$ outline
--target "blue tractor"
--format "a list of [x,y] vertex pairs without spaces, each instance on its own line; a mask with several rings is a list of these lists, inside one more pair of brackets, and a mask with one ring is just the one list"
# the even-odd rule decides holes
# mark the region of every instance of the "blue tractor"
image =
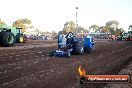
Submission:
[[70,57],[72,53],[73,54],[77,54],[82,55],[86,52],[91,53],[91,52],[93,48],[94,42],[93,37],[89,36],[81,37],[82,38],[77,38],[74,33],[70,32],[66,35],[62,34],[59,34],[58,37],[58,49],[56,50],[54,50],[50,52],[50,56],[63,56]]

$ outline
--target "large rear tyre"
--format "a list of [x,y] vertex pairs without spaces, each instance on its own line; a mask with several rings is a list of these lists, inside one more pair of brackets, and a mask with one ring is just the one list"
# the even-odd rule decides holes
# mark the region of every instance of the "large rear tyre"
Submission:
[[2,35],[2,40],[1,38],[2,42],[2,45],[5,46],[9,47],[14,45],[15,43],[15,37],[13,33],[11,32],[3,32]]
[[85,47],[85,51],[88,53],[92,53],[92,48],[88,47]]
[[78,41],[75,45],[75,50],[73,51],[77,54],[82,55],[84,54],[84,46],[82,42],[83,41]]

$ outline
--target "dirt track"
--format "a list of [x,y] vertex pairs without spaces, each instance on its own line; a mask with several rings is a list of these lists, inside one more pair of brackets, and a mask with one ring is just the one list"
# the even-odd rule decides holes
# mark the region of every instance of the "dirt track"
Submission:
[[[83,66],[87,73],[88,74],[116,74],[125,66],[132,60],[132,43],[126,42],[120,42],[112,41],[114,42],[102,40],[98,41],[95,41],[95,45],[94,50],[91,54],[77,55],[73,55],[69,58],[59,57],[49,57],[48,54],[50,50],[55,49],[57,48],[56,41],[34,41],[30,43],[20,44],[18,44],[14,47],[7,48],[0,47],[0,88],[76,88],[78,87],[77,78],[77,68],[81,65]],[[97,85],[89,85],[89,87],[87,88],[93,87],[98,88]]]

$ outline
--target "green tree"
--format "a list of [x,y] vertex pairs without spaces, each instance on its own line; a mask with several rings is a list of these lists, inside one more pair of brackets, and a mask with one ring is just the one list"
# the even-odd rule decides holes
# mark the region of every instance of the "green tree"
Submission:
[[39,29],[35,29],[34,33],[35,32],[38,36],[40,33]]
[[88,30],[87,30],[84,28],[80,26],[79,26],[77,30],[77,33],[88,33],[90,31]]
[[73,21],[69,21],[65,23],[64,26],[63,31],[61,32],[66,33],[71,32],[75,32],[75,23]]
[[107,22],[105,26],[105,27],[109,29],[109,31],[111,34],[115,34],[117,29],[118,29],[119,23],[118,21],[114,20]]
[[94,31],[95,32],[99,32],[99,26],[95,24],[91,26],[90,25],[89,29]]
[[54,30],[52,30],[51,34],[53,39],[57,36],[57,32]]
[[122,28],[117,28],[115,32],[115,33],[117,36],[121,35],[124,31]]
[[100,32],[103,33],[108,33],[109,31],[109,29],[105,26],[101,26],[99,29]]
[[35,26],[30,26],[27,28],[33,29],[34,27]]
[[130,25],[128,29],[128,30],[132,31],[132,25]]
[[[24,33],[25,32],[28,27],[29,29],[31,22],[32,24],[31,20],[30,20],[26,18],[24,19],[19,19],[14,22],[13,22],[12,26],[22,28],[22,32]],[[32,26],[31,25],[31,27],[32,27]]]
[[0,19],[0,24],[5,24],[5,22]]

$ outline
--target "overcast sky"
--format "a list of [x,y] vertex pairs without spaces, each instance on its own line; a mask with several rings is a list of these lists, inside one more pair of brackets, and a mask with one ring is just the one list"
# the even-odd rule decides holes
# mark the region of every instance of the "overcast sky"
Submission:
[[76,20],[75,14],[76,10],[75,8],[77,5],[78,9],[78,24],[83,27],[87,29],[93,24],[97,24],[97,25],[101,26],[105,25],[105,23],[111,20],[115,20],[119,21],[120,25],[123,29],[127,30],[129,25],[132,24],[132,0],[0,0],[0,18],[5,21],[8,25],[11,25],[13,21],[17,20],[19,18],[28,18],[32,20],[33,24],[34,27],[44,31],[50,31],[54,30],[59,31],[63,29],[64,23],[71,20],[74,21]]

